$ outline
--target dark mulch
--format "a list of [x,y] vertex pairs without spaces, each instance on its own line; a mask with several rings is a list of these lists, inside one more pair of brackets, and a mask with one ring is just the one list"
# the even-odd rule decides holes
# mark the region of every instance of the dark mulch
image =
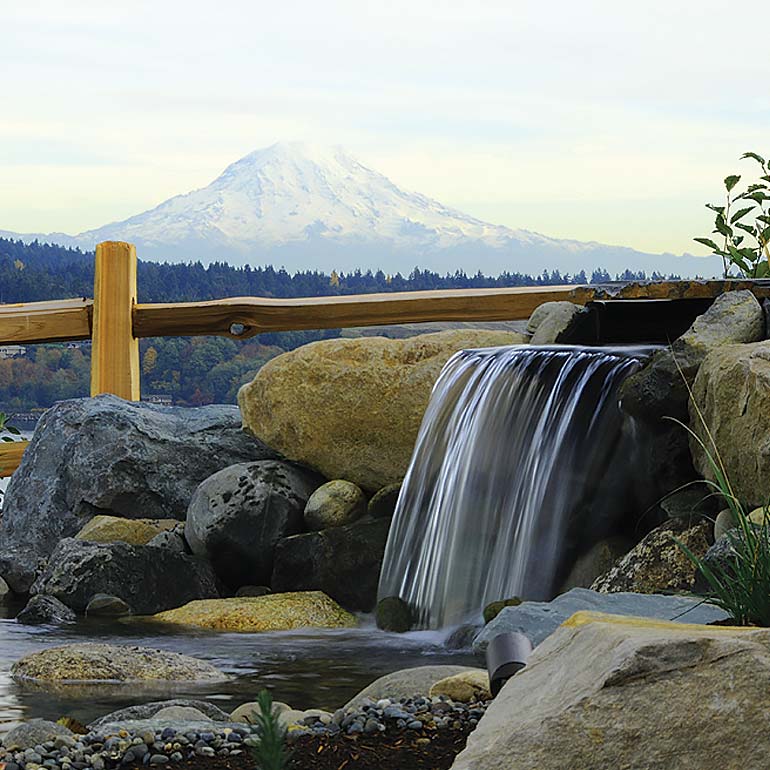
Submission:
[[311,736],[300,738],[293,746],[288,770],[384,770],[389,767],[395,770],[449,770],[456,756],[465,746],[469,730],[452,730],[434,731],[428,734],[409,731],[397,731],[371,735],[341,736]]
[[[409,731],[397,731],[373,735],[339,736],[309,736],[298,739],[290,748],[291,754],[287,770],[449,770],[456,756],[465,746],[469,730],[446,729],[427,734]],[[165,766],[157,766],[157,770],[255,770],[255,763],[250,754],[246,753],[235,757],[196,758]],[[125,770],[147,770],[142,764],[128,766]]]

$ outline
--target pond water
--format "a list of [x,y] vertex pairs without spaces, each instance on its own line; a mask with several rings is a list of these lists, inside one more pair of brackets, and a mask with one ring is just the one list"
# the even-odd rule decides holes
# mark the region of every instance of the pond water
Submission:
[[[18,608],[9,607],[0,621],[0,732],[5,732],[24,719],[40,717],[54,720],[66,715],[85,723],[114,710],[139,703],[176,697],[194,697],[212,701],[228,712],[243,702],[251,701],[260,689],[268,688],[276,700],[287,702],[294,707],[336,709],[377,677],[402,668],[436,664],[480,665],[468,652],[448,652],[442,644],[449,632],[383,633],[374,627],[371,616],[365,616],[359,629],[333,630],[311,629],[279,633],[250,634],[218,633],[195,630],[163,629],[136,621],[101,621],[82,619],[72,626],[24,626],[12,618]],[[231,676],[229,681],[209,685],[141,686],[134,684],[87,686],[66,685],[52,688],[14,682],[9,675],[12,664],[21,657],[44,647],[87,641],[139,645],[178,652],[211,662]]]

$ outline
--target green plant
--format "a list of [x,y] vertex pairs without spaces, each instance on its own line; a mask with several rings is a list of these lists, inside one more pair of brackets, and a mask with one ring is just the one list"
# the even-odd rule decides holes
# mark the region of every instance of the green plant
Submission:
[[256,700],[258,707],[254,724],[258,727],[259,743],[255,748],[253,754],[259,770],[284,770],[288,760],[288,753],[286,749],[286,729],[281,723],[273,708],[273,700],[268,690],[262,690],[257,696]]
[[731,553],[728,559],[715,561],[711,566],[704,559],[697,556],[684,544],[675,539],[677,545],[705,579],[710,589],[709,601],[726,611],[738,625],[770,626],[770,511],[766,505],[763,510],[763,520],[760,524],[752,521],[733,491],[728,474],[712,435],[697,404],[693,399],[693,407],[706,435],[707,442],[688,426],[676,421],[685,428],[705,453],[715,481],[706,480],[724,499],[737,526],[727,534],[730,542]]
[[737,191],[741,175],[731,175],[725,178],[726,198],[725,205],[705,204],[715,215],[715,228],[712,234],[722,237],[721,247],[712,238],[695,238],[694,240],[706,246],[722,258],[725,278],[730,277],[730,268],[737,268],[740,277],[753,278],[770,277],[770,252],[768,245],[770,238],[770,209],[766,206],[770,200],[770,162],[754,152],[747,152],[740,159],[752,159],[759,164],[761,172],[756,182],[751,183],[741,192]]

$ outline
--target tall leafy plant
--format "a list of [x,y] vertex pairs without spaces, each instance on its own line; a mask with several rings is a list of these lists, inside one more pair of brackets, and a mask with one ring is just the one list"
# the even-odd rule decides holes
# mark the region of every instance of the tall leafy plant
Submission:
[[262,690],[257,696],[256,700],[258,707],[254,720],[258,733],[259,742],[253,751],[258,770],[284,770],[288,761],[288,753],[286,749],[286,729],[282,724],[274,711],[272,698],[268,690]]
[[731,277],[731,271],[736,270],[739,277],[752,278],[770,278],[770,196],[770,161],[755,153],[747,152],[740,158],[754,160],[761,168],[758,177],[744,188],[739,188],[742,176],[730,175],[724,179],[726,194],[725,204],[705,204],[715,215],[715,228],[712,233],[717,239],[704,237],[693,239],[706,246],[722,258],[725,278]]

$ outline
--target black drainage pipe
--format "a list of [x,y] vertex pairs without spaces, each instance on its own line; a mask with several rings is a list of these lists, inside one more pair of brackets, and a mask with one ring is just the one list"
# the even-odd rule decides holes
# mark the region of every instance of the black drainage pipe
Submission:
[[510,678],[524,667],[532,651],[532,645],[529,639],[524,634],[516,632],[510,632],[497,635],[491,640],[487,648],[486,654],[487,668],[489,676],[491,693],[494,699],[503,686]]

